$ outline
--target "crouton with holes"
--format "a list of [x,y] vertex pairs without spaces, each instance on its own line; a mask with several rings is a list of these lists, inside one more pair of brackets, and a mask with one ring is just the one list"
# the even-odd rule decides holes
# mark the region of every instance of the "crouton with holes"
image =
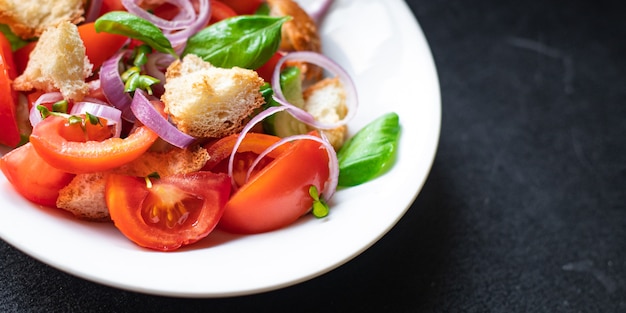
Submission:
[[5,24],[18,36],[24,39],[39,37],[47,28],[56,26],[62,22],[69,22],[75,24],[82,22],[85,9],[86,0],[59,0],[51,1],[29,0],[0,0],[0,24]]
[[104,222],[111,221],[105,198],[105,190],[107,175],[114,173],[140,177],[144,177],[155,172],[162,177],[193,172],[200,170],[208,160],[209,156],[206,150],[200,146],[187,149],[175,149],[159,152],[147,152],[137,159],[119,168],[106,172],[78,174],[68,185],[60,190],[56,205],[60,208],[72,213],[78,218],[89,221]]
[[243,129],[245,122],[254,111],[265,102],[259,88],[265,83],[258,75],[256,71],[235,67],[228,69],[216,67],[193,54],[189,54],[182,59],[174,62],[167,68],[166,75],[165,91],[161,98],[165,105],[165,111],[179,130],[197,138],[219,138],[239,132]]
[[84,45],[80,36],[76,25],[68,22],[62,22],[58,26],[49,28],[42,34],[30,56],[27,66],[23,74],[17,77],[13,83],[14,90],[23,91],[29,91],[35,89],[47,92],[60,91],[66,99],[80,101],[89,91],[89,86],[84,80],[91,75],[93,66],[87,58]]
[[[303,94],[305,102],[304,109],[313,116],[317,121],[328,124],[336,123],[343,119],[347,114],[346,94],[342,84],[339,79],[335,78],[326,78],[307,88]],[[343,144],[347,135],[347,126],[343,125],[336,128],[327,130],[321,130],[335,149],[338,150]]]

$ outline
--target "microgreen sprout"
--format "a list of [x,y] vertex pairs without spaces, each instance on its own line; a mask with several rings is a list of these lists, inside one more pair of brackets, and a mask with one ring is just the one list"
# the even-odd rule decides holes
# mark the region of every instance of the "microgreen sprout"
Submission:
[[124,92],[134,92],[137,88],[144,90],[151,95],[153,94],[151,86],[155,84],[160,82],[160,80],[151,76],[142,74],[140,68],[136,66],[131,67],[123,73],[122,73],[121,77],[124,83],[125,87]]
[[133,65],[137,67],[140,67],[146,64],[148,59],[147,56],[152,52],[152,48],[149,46],[145,44],[144,44],[135,48],[133,54],[134,55],[133,60]]
[[316,186],[312,184],[309,188],[309,194],[313,200],[312,210],[312,214],[317,218],[321,218],[326,217],[329,213],[329,207],[327,203],[322,199],[320,198],[318,190]]
[[63,100],[53,104],[53,111],[50,111],[46,106],[42,105],[38,105],[37,107],[43,119],[47,118],[49,116],[57,116],[62,117],[67,119],[69,125],[79,125],[86,134],[86,123],[88,122],[93,125],[99,125],[104,127],[100,118],[88,112],[85,112],[85,117],[77,115],[71,115],[67,113],[67,100]]

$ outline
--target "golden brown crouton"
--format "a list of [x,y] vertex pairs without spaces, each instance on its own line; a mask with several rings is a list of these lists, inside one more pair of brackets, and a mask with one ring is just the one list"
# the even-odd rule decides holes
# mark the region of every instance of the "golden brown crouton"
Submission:
[[[314,116],[317,121],[324,123],[336,123],[345,117],[347,113],[346,96],[344,88],[339,79],[335,77],[322,80],[306,89],[303,94],[305,101],[304,109],[309,113]],[[337,151],[344,143],[347,132],[347,126],[343,125],[333,129],[325,130],[320,130],[328,139]]]
[[[290,16],[293,18],[282,25],[280,50],[285,51],[306,51],[321,52],[321,41],[317,26],[314,20],[293,0],[267,0],[270,10],[270,16]],[[289,61],[286,65],[297,66],[301,69],[303,77],[308,81],[316,81],[322,78],[323,71],[320,67],[303,62],[297,61]]]
[[17,77],[13,83],[13,87],[19,91],[28,91],[36,89],[48,92],[55,91],[60,91],[66,99],[80,100],[89,92],[89,87],[84,79],[91,75],[92,66],[85,54],[85,48],[76,25],[68,22],[62,22],[58,26],[49,28],[42,34],[30,56],[27,66],[23,74]]
[[25,39],[27,39],[40,36],[47,28],[56,26],[61,22],[69,22],[77,24],[83,21],[84,7],[87,0],[58,0],[50,1],[28,0],[0,0],[0,23],[8,25],[15,34]]
[[70,184],[60,190],[56,205],[60,208],[71,212],[78,218],[93,221],[111,221],[105,199],[105,189],[107,174],[114,173],[132,176],[144,177],[156,172],[162,177],[178,174],[194,172],[200,170],[208,160],[209,156],[206,150],[200,146],[187,149],[173,149],[166,152],[148,152],[130,163],[108,172],[77,174]]
[[171,64],[167,70],[166,75],[165,91],[161,99],[165,105],[165,112],[169,114],[173,122],[181,131],[198,138],[218,138],[239,132],[244,127],[244,122],[254,110],[258,108],[264,103],[264,99],[260,92],[260,88],[264,82],[255,71],[236,67],[229,69],[219,68],[214,66],[195,55],[190,54],[184,57],[182,61],[178,60]]

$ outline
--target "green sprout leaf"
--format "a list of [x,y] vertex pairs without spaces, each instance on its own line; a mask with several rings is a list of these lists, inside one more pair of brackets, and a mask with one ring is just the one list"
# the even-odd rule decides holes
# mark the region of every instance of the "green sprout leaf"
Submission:
[[309,188],[309,194],[313,200],[312,210],[312,214],[317,218],[323,218],[329,215],[329,210],[330,210],[328,205],[324,200],[320,198],[318,190],[316,186],[312,184]]

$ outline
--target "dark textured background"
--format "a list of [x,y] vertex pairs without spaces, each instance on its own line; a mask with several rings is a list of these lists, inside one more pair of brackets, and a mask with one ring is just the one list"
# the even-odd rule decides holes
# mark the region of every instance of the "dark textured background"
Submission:
[[225,299],[178,299],[150,296],[113,289],[79,279],[40,263],[0,241],[0,311],[55,311],[62,312],[165,311],[250,312],[255,311],[324,312],[626,312],[626,61],[626,6],[623,1],[589,0],[515,0],[408,0],[430,43],[440,76],[443,115],[440,145],[431,174],[416,202],[395,228],[369,250],[335,271],[301,284],[265,294]]

